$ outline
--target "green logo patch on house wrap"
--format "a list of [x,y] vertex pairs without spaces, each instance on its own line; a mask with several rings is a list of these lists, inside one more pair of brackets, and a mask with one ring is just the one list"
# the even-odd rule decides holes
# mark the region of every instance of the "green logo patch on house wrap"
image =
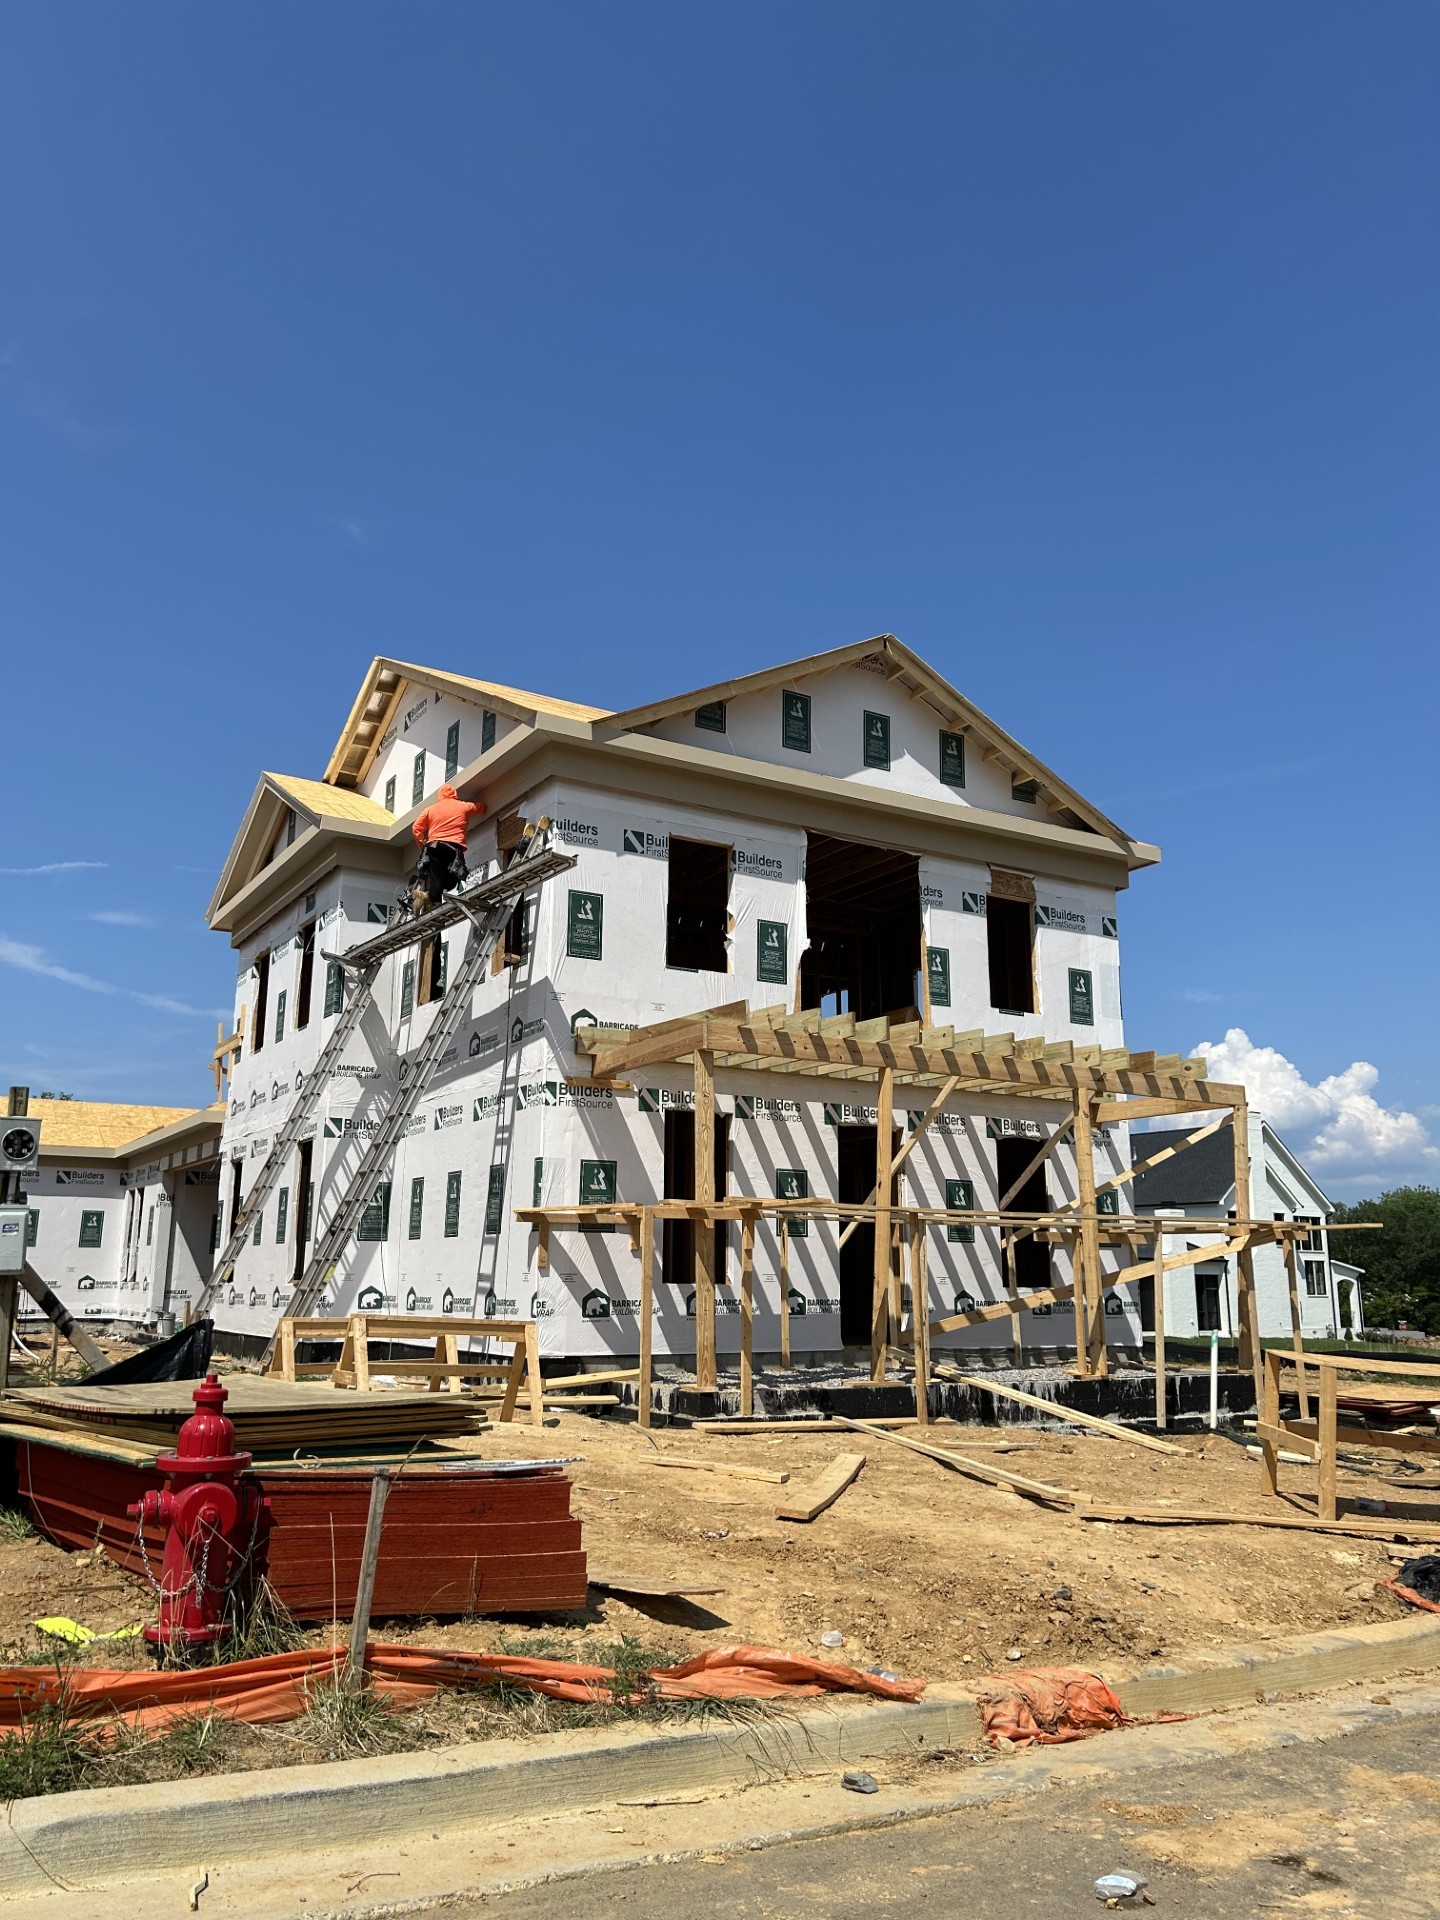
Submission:
[[573,958],[598,961],[602,958],[603,938],[603,897],[600,893],[570,890],[568,894],[567,935],[567,956]]
[[697,728],[723,734],[726,732],[726,703],[722,700],[701,704],[695,711],[695,724]]
[[612,1205],[617,1197],[617,1162],[613,1160],[582,1160],[580,1164],[579,1187],[579,1205]]
[[489,1167],[484,1219],[484,1231],[488,1236],[500,1233],[503,1223],[503,1203],[505,1172],[503,1165],[496,1164]]
[[954,787],[963,788],[965,784],[964,734],[942,729],[939,733],[939,777],[942,783]]
[[[974,1209],[973,1183],[967,1179],[946,1179],[945,1186],[945,1203],[947,1210],[969,1211]],[[966,1244],[973,1243],[975,1239],[975,1228],[973,1223],[948,1222],[946,1230],[946,1242]],[[957,1307],[956,1311],[964,1310]]]
[[812,710],[811,695],[787,690],[782,693],[782,745],[789,750],[807,753],[811,751],[812,735],[811,718]]
[[891,724],[889,716],[866,710],[863,717],[863,764],[868,769],[889,770],[891,765]]
[[647,830],[638,828],[624,828],[622,832],[622,853],[660,859],[669,859],[669,834],[653,834]]
[[610,1319],[612,1310],[610,1298],[602,1289],[594,1288],[582,1296],[581,1305],[582,1318],[588,1320]]
[[927,977],[931,1007],[949,1007],[951,1003],[950,956],[949,948],[927,947]]
[[961,913],[975,915],[985,915],[987,908],[987,895],[984,891],[962,890],[961,897]]
[[[776,1167],[774,1174],[774,1193],[777,1198],[785,1200],[803,1200],[809,1198],[808,1173],[802,1169]],[[788,1215],[784,1217],[790,1239],[808,1238],[808,1220],[803,1217]]]
[[1094,1025],[1094,1006],[1093,977],[1091,971],[1071,967],[1068,971],[1069,993],[1069,1016],[1072,1024]]
[[760,919],[757,923],[757,980],[763,983],[785,985],[788,980],[788,929],[784,923]]
[[1101,932],[1103,937],[1112,938],[1118,938],[1118,919],[1114,916],[1101,916]]

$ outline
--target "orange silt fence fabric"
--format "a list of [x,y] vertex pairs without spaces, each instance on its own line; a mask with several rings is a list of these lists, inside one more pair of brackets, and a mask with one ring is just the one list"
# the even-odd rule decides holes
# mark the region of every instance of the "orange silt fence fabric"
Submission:
[[[333,1683],[345,1664],[345,1648],[304,1650],[202,1668],[155,1672],[93,1668],[0,1668],[0,1730],[22,1730],[45,1710],[63,1710],[72,1720],[123,1721],[139,1729],[158,1730],[180,1718],[206,1712],[253,1724],[291,1720],[303,1715],[316,1688]],[[805,1698],[842,1690],[901,1702],[919,1699],[925,1684],[818,1661],[773,1649],[745,1646],[710,1650],[694,1659],[641,1677],[660,1699]],[[399,1707],[418,1705],[443,1688],[478,1688],[507,1684],[576,1703],[611,1703],[614,1670],[571,1662],[413,1648],[371,1642],[365,1665],[373,1687]]]
[[976,1698],[987,1740],[994,1746],[1003,1740],[1015,1745],[1064,1743],[1089,1737],[1093,1733],[1136,1724],[1106,1682],[1096,1673],[1074,1668],[1020,1669],[1011,1674],[985,1676]]

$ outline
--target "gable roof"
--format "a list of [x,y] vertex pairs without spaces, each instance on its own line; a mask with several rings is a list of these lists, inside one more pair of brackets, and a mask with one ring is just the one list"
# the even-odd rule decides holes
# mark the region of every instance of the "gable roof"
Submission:
[[380,803],[355,791],[336,787],[320,781],[273,773],[261,775],[262,782],[270,782],[301,809],[320,819],[329,818],[366,821],[389,828],[394,819]]
[[532,720],[539,714],[582,722],[606,718],[607,710],[477,678],[381,656],[373,660],[327,765],[323,781],[334,786],[353,787],[362,780],[408,685],[417,684],[485,705],[514,719]]
[[1062,824],[1078,825],[1125,843],[1132,837],[1055,774],[892,634],[883,635],[775,666],[744,676],[607,716],[604,732],[635,731],[716,701],[733,700],[846,666],[870,661],[884,669],[886,679],[902,686],[912,697],[925,703],[955,731],[974,733],[983,746],[986,757],[1009,769],[1014,777],[1037,783],[1040,801],[1062,818]]
[[[1187,1206],[1195,1204],[1220,1205],[1233,1190],[1235,1173],[1232,1123],[1227,1123],[1221,1129],[1158,1166],[1139,1174],[1134,1181],[1134,1201],[1137,1206]],[[1184,1139],[1194,1128],[1193,1124],[1182,1128],[1149,1131],[1131,1136],[1136,1159],[1142,1159]]]
[[225,900],[255,877],[268,862],[272,846],[288,808],[307,815],[311,826],[343,825],[347,830],[366,829],[372,836],[389,838],[398,823],[381,804],[357,792],[301,777],[263,772],[229,850],[207,910],[207,918],[212,920]]

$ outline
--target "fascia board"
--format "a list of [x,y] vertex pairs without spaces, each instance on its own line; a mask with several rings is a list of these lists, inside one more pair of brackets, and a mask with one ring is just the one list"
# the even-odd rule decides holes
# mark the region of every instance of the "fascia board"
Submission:
[[401,851],[400,838],[393,829],[354,821],[341,827],[316,827],[297,837],[295,843],[225,900],[222,908],[206,915],[211,929],[231,934],[233,947],[241,944],[255,925],[275,910],[277,894],[282,901],[308,889],[307,882],[323,877],[336,863],[335,854],[340,846],[346,849],[345,865],[388,875],[397,870],[396,855]]
[[142,1136],[115,1151],[125,1158],[142,1161],[152,1158],[157,1151],[165,1151],[188,1139],[202,1139],[211,1134],[219,1143],[225,1116],[224,1107],[212,1107],[198,1111]]
[[1307,1169],[1286,1145],[1268,1121],[1262,1121],[1262,1138],[1268,1154],[1273,1152],[1284,1164],[1297,1184],[1306,1188],[1316,1201],[1318,1210],[1326,1214],[1334,1213],[1334,1204]]
[[716,700],[736,700],[785,682],[830,671],[886,648],[886,642],[893,642],[893,636],[881,635],[792,661],[782,663],[748,674],[618,713],[596,723],[597,737],[630,731],[691,710],[697,705]]

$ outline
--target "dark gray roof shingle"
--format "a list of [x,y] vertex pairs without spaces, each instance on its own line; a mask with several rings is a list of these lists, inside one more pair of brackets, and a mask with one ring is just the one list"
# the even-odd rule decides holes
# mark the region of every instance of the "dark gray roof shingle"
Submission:
[[[1136,1207],[1166,1206],[1217,1205],[1230,1193],[1234,1183],[1233,1125],[1227,1124],[1214,1134],[1138,1176],[1133,1187]],[[1197,1128],[1193,1123],[1182,1128],[1131,1134],[1132,1161],[1140,1161],[1183,1139]]]

